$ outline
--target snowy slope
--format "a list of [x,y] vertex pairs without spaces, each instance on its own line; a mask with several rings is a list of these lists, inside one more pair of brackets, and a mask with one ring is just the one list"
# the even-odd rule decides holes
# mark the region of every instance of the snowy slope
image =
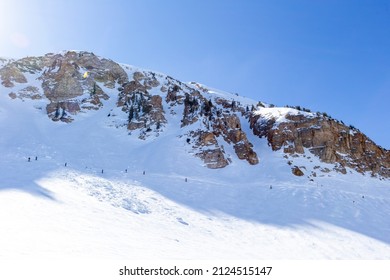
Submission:
[[[388,180],[380,180],[351,171],[346,175],[330,172],[312,182],[305,177],[293,177],[281,151],[273,152],[265,140],[248,134],[255,151],[261,158],[261,164],[252,166],[243,161],[235,160],[227,168],[213,170],[205,168],[202,162],[188,153],[188,148],[180,135],[184,135],[187,128],[180,128],[180,116],[167,113],[167,124],[159,136],[139,140],[136,134],[129,135],[127,130],[118,126],[127,116],[116,107],[115,89],[104,88],[110,97],[100,110],[81,113],[69,124],[49,120],[45,111],[45,100],[11,100],[6,89],[0,86],[0,222],[0,257],[36,256],[51,257],[73,256],[114,258],[223,259],[390,259],[390,184]],[[328,166],[313,158],[294,158],[294,164],[303,164],[309,169],[317,165]],[[220,95],[228,99],[230,94],[209,88],[210,99]],[[262,113],[275,114],[279,109],[262,108]],[[226,151],[235,157],[234,149],[227,144]],[[249,123],[242,121],[244,131],[249,131]],[[250,104],[251,100],[240,98],[241,104]],[[137,68],[129,66],[126,71],[133,73]],[[168,104],[164,104],[164,111],[169,112]],[[108,119],[108,113],[116,115]]]

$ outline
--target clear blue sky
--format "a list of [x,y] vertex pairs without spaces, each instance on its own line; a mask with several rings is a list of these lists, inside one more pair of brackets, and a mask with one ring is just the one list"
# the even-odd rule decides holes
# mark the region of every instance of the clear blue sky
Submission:
[[316,111],[326,112],[332,116],[358,128],[383,147],[390,149],[390,0],[256,0],[250,1],[180,0],[109,0],[93,1],[57,0],[0,0],[0,56],[17,58],[29,55],[38,55],[68,49],[87,50],[116,61],[134,65],[168,74],[183,81],[196,81],[214,87],[277,105],[300,105]]

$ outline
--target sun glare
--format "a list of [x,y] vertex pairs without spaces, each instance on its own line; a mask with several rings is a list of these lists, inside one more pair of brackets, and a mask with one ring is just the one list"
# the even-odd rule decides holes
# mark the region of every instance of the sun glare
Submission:
[[0,42],[4,43],[4,41],[9,40],[9,36],[13,28],[12,27],[12,8],[8,0],[0,0]]
[[23,28],[28,19],[26,19],[26,11],[30,10],[28,9],[27,5],[20,5],[19,1],[5,0],[0,0],[0,49],[1,55],[11,55],[17,50],[24,49],[28,48],[31,44],[29,36],[26,33]]

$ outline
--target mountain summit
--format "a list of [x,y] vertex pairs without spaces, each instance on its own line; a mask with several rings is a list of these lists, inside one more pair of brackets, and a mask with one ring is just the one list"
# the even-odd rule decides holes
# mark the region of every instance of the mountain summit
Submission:
[[[3,89],[1,94],[7,94],[9,98],[22,100],[31,99],[41,104],[40,110],[53,121],[71,123],[92,110],[100,110],[108,99],[115,101],[107,116],[107,123],[136,135],[141,140],[158,137],[171,132],[175,129],[187,151],[197,157],[209,168],[223,168],[236,161],[245,161],[249,165],[261,164],[263,155],[256,152],[254,147],[259,146],[259,138],[265,138],[273,151],[283,150],[286,164],[291,166],[292,175],[305,176],[312,180],[318,175],[334,170],[346,174],[347,168],[382,178],[390,178],[390,152],[377,145],[357,129],[331,118],[325,113],[314,113],[307,109],[298,107],[278,107],[209,88],[198,83],[183,83],[169,76],[117,63],[88,52],[65,51],[57,54],[50,53],[39,57],[28,57],[17,60],[1,60],[0,76]],[[296,158],[303,158],[309,163],[311,157],[318,157],[322,163],[334,164],[332,168],[317,165],[310,169],[304,165],[299,166],[294,163]]]

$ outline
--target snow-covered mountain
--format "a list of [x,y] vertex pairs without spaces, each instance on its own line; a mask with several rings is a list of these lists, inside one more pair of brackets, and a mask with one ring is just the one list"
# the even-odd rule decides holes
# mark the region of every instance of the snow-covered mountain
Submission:
[[210,88],[195,82],[184,83],[166,75],[118,63],[87,52],[66,51],[61,53],[18,59],[0,59],[0,155],[0,217],[2,224],[0,231],[0,256],[86,256],[140,258],[370,258],[390,258],[390,152],[379,147],[357,129],[329,117],[324,113],[315,113],[303,108],[278,107]]

